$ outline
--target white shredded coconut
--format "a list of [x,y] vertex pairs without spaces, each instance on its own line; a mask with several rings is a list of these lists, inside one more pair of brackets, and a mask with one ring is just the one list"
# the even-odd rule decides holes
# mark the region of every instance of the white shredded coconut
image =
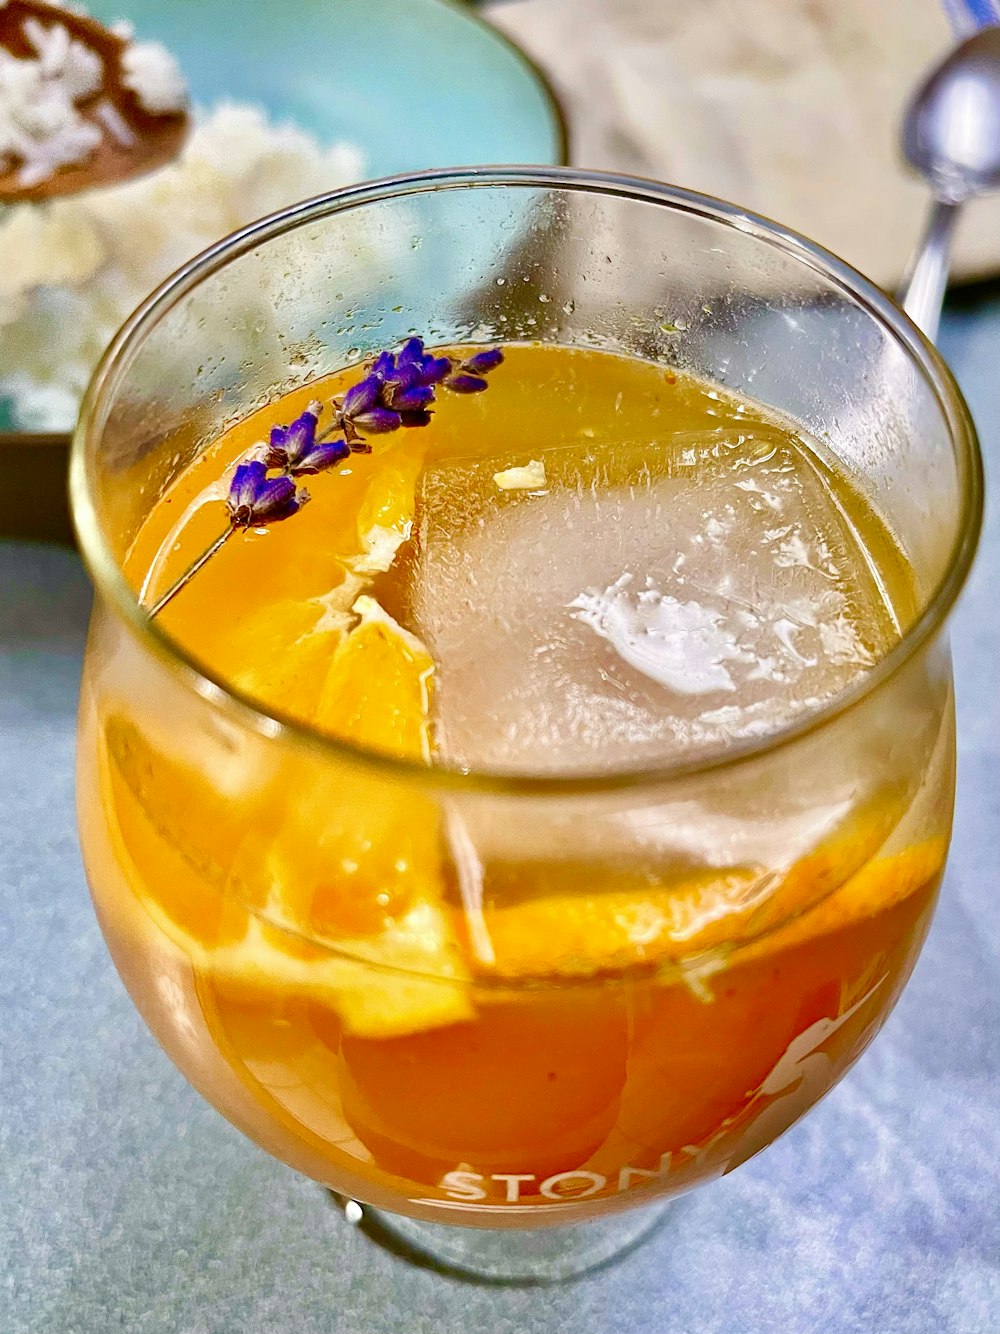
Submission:
[[496,485],[502,490],[537,490],[546,487],[546,476],[544,462],[536,460],[532,460],[526,465],[511,468],[494,474],[493,479]]
[[50,178],[60,167],[85,161],[101,141],[101,130],[82,116],[75,103],[96,93],[103,84],[104,66],[99,55],[70,35],[64,24],[46,25],[31,17],[21,28],[35,56],[21,59],[0,47],[0,171],[7,172],[16,164],[16,181],[20,187],[31,188]]
[[93,115],[100,120],[107,132],[121,147],[128,148],[133,147],[136,142],[136,136],[116,106],[108,98],[102,98],[92,109]]
[[[46,24],[31,16],[23,21],[22,34],[35,54],[23,59],[0,47],[0,173],[14,171],[15,184],[26,189],[38,186],[64,167],[86,162],[101,142],[104,131],[126,148],[136,140],[119,111],[105,98],[95,109],[96,119],[83,116],[78,104],[100,92],[105,85],[105,66],[102,57],[60,23]],[[126,43],[120,58],[120,83],[132,92],[141,107],[153,116],[182,112],[188,101],[186,83],[172,54],[158,42],[133,42],[129,26],[115,28]]]
[[[272,125],[261,108],[223,103],[197,121],[180,158],[146,177],[37,205],[23,202],[0,214],[0,398],[10,398],[14,427],[25,430],[71,430],[80,398],[103,348],[131,310],[164,278],[193,255],[241,225],[285,205],[363,178],[363,160],[358,149],[345,143],[323,148],[312,136],[291,125]],[[250,295],[262,322],[273,308],[271,293],[257,289]]]
[[176,60],[167,48],[158,42],[129,42],[120,57],[121,83],[133,92],[144,109],[154,115],[183,111],[188,101],[187,86]]

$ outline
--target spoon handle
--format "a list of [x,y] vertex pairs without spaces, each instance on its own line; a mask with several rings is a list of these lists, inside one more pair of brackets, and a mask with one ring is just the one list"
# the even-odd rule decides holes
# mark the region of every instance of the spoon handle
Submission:
[[944,7],[952,27],[957,37],[964,37],[985,27],[1000,24],[1000,4],[995,0],[944,0]]
[[960,204],[936,198],[933,203],[924,233],[910,262],[898,299],[903,309],[931,341],[936,338],[948,276],[951,243]]

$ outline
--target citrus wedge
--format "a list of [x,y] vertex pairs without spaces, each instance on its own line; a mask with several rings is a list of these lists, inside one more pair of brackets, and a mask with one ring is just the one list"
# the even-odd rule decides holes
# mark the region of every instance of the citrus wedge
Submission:
[[430,759],[429,712],[434,663],[421,641],[398,625],[371,597],[361,596],[353,603],[353,611],[361,618],[358,624],[341,642],[334,654],[313,721],[317,726],[355,742],[405,758]]
[[371,477],[357,516],[357,553],[348,556],[345,562],[354,573],[364,575],[385,572],[390,568],[402,544],[411,534],[414,515],[416,486],[422,464],[422,454],[411,454],[378,460],[378,466]]
[[[336,1009],[347,1032],[364,1037],[398,1036],[471,1018],[465,961],[450,917],[443,908],[438,807],[411,785],[361,772],[340,772],[334,762],[271,748],[272,770],[260,766],[262,746],[233,761],[233,775],[217,775],[210,748],[181,743],[165,729],[114,716],[105,723],[106,783],[123,855],[147,915],[205,978],[239,998],[265,992],[304,996]],[[259,627],[276,651],[246,659],[259,665],[233,677],[253,693],[292,712],[305,703],[311,722],[352,741],[403,756],[429,756],[428,716],[433,663],[423,645],[388,616],[372,598],[363,596],[353,602],[354,627],[310,625],[318,610],[291,604],[270,610],[270,622]],[[384,496],[374,517],[387,518]],[[385,524],[402,541],[404,528]],[[373,546],[389,547],[384,533]]]
[[485,924],[492,956],[484,963],[482,948],[473,953],[482,974],[512,979],[556,977],[583,978],[645,966],[678,965],[701,993],[701,978],[724,966],[724,957],[737,947],[763,953],[838,929],[876,913],[931,884],[940,873],[946,850],[945,839],[932,839],[889,856],[878,857],[879,831],[871,828],[865,838],[857,831],[805,856],[782,876],[747,868],[701,872],[662,886],[623,883],[625,877],[607,868],[589,872],[606,885],[617,878],[621,887],[594,894],[580,893],[545,895],[486,912]]
[[213,665],[235,688],[272,708],[306,723],[314,716],[329,664],[350,620],[348,609],[358,590],[358,581],[346,573],[344,582],[324,597],[305,601],[290,600],[251,611],[237,618]]

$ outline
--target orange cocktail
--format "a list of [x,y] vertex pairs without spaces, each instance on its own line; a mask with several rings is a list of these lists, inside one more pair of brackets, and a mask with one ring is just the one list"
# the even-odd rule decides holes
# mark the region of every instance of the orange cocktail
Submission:
[[[927,923],[944,856],[951,788],[948,696],[940,696],[937,728],[875,784],[786,832],[771,861],[723,854],[712,816],[690,815],[699,855],[671,827],[616,851],[507,827],[504,812],[440,810],[414,794],[373,795],[340,812],[308,794],[272,828],[272,792],[297,780],[285,766],[229,794],[98,689],[85,712],[83,835],[99,909],[117,957],[162,1041],[177,1052],[179,1012],[207,1094],[277,1153],[343,1193],[455,1213],[588,1201],[592,1209],[631,1191],[670,1191],[724,1171],[770,1140],[834,1082],[879,1026],[910,970]],[[710,721],[720,709],[791,719],[803,693],[845,688],[890,644],[913,604],[905,560],[859,495],[788,427],[702,383],[650,363],[538,345],[509,348],[486,393],[447,401],[426,428],[383,436],[310,481],[311,503],[291,520],[237,536],[162,610],[162,626],[212,672],[267,706],[349,741],[410,758],[568,769],[613,763],[616,746],[657,757],[729,742],[741,720]],[[196,558],[219,526],[218,480],[278,423],[293,421],[311,399],[332,404],[360,377],[358,370],[299,391],[249,417],[198,458],[153,507],[129,554],[128,573],[153,596]],[[583,576],[603,524],[628,523],[629,571],[667,597],[691,588],[677,634],[647,633],[651,665],[596,628],[590,605],[625,574],[621,536],[609,532],[596,584]],[[769,578],[753,620],[732,580],[730,543],[761,567],[743,576],[748,588]],[[569,664],[581,694],[603,684],[577,719],[548,679]],[[487,659],[506,655],[512,693],[501,718],[492,709],[502,681]],[[517,642],[462,639],[494,616]],[[533,402],[532,460],[509,441]],[[644,523],[671,504],[678,528],[667,536]],[[585,602],[535,594],[567,581]],[[517,625],[519,587],[539,600]],[[727,612],[744,639],[733,646],[718,621]],[[569,545],[569,575],[545,567]],[[530,676],[532,656],[565,659]],[[603,756],[585,743],[586,728],[602,735]],[[620,702],[634,736],[621,740]]]
[[[95,903],[118,968],[151,1029],[193,1084],[235,1124],[282,1160],[377,1212],[412,1246],[477,1274],[550,1276],[580,1269],[641,1233],[621,1212],[723,1174],[769,1143],[835,1084],[880,1027],[909,975],[928,925],[951,831],[954,755],[951,673],[940,626],[970,559],[976,524],[975,446],[944,373],[879,297],[804,243],[770,239],[769,224],[639,186],[458,174],[427,185],[383,186],[290,213],[201,261],[153,302],[112,353],[83,415],[74,478],[82,540],[101,587],[83,681],[79,759],[80,836]],[[585,1221],[595,1244],[552,1261],[549,1225]],[[381,244],[385,311],[353,326]],[[250,344],[235,370],[218,312],[242,300],[230,337]],[[427,252],[441,242],[448,256],[427,286]],[[644,296],[647,272],[671,285],[669,299]],[[267,312],[262,274],[284,282]],[[326,334],[324,301],[348,312]]]

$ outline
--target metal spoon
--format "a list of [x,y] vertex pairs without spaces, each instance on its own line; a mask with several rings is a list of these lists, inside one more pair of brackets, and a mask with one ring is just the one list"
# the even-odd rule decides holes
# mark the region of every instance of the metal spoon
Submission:
[[906,110],[902,130],[902,149],[907,160],[930,184],[934,197],[926,228],[905,276],[898,300],[906,312],[931,340],[935,339],[948,276],[951,241],[960,208],[970,197],[1000,188],[1000,27],[989,27],[962,42],[923,83]]

